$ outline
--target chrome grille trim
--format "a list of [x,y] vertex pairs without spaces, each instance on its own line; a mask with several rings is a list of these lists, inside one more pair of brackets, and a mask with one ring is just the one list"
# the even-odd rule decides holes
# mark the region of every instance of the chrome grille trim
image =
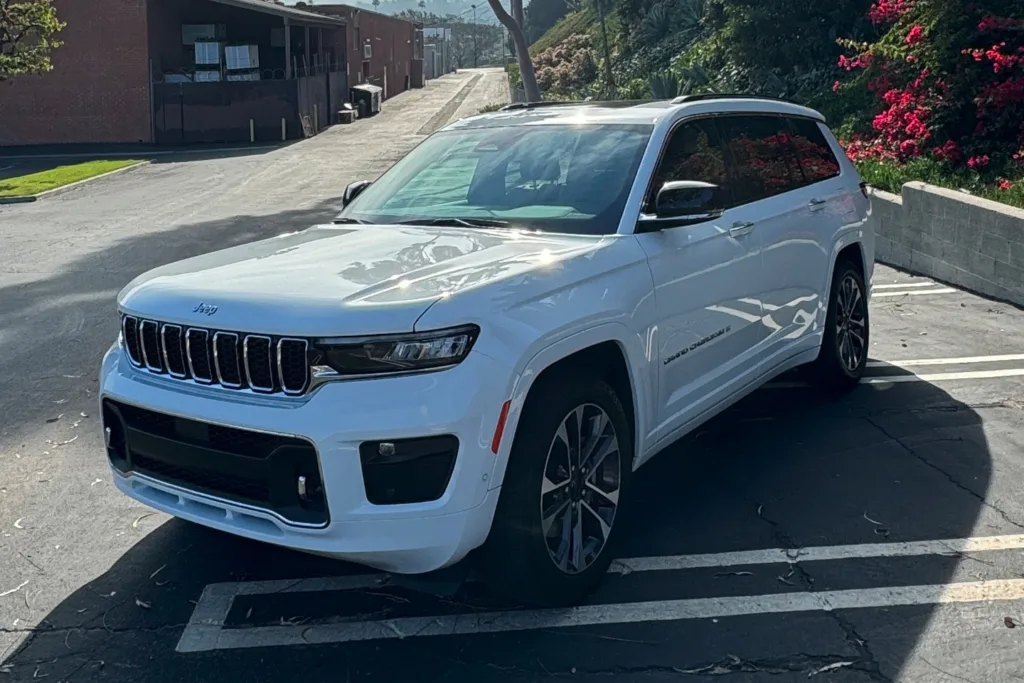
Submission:
[[303,383],[301,387],[297,389],[291,389],[287,386],[284,375],[282,359],[282,348],[285,342],[290,342],[301,343],[304,355],[308,354],[309,344],[308,340],[297,338],[282,338],[277,342],[276,355],[276,360],[277,374],[283,393],[290,396],[296,396],[304,394],[310,385],[310,372],[307,360],[303,379]]
[[[198,383],[203,384],[213,384],[214,380],[212,369],[213,365],[209,350],[209,331],[201,328],[188,328],[185,332],[185,351],[189,373],[192,379]],[[205,355],[207,363],[207,367],[211,369],[208,377],[198,375],[195,370],[193,361],[194,355],[191,344],[191,339],[193,331],[202,335],[202,351]]]
[[140,344],[140,348],[144,365],[149,371],[163,374],[164,368],[159,364],[162,359],[158,356],[156,359],[156,365],[150,358],[146,350],[145,333],[147,326],[151,326],[155,328],[154,333],[158,349],[160,344],[159,326],[157,322],[150,320],[141,320],[138,324]]
[[132,316],[123,316],[121,323],[121,330],[125,345],[126,355],[130,363],[136,367],[143,367],[143,362],[142,358],[135,358],[131,351],[131,347],[128,341],[129,334],[127,330],[128,322],[133,321],[135,325],[135,335],[134,333],[135,342],[138,346],[141,356],[141,337],[139,333],[139,320]]
[[[254,391],[261,393],[274,393],[273,343],[271,337],[260,335],[248,335],[244,337],[242,345],[243,349],[243,364],[245,371],[245,378],[250,388]],[[249,358],[249,344],[251,340],[265,340],[267,345],[267,350],[268,362],[267,369],[270,380],[270,386],[260,386],[253,382],[251,374],[251,364]]]
[[237,349],[238,343],[238,335],[231,332],[218,331],[214,333],[212,342],[213,352],[213,365],[218,383],[225,387],[233,389],[238,389],[243,387],[242,382],[234,383],[225,381],[221,367],[221,362],[218,350],[218,340],[221,338],[232,338],[235,349],[235,354],[236,370],[241,380],[242,374],[238,357]]
[[181,345],[181,338],[182,330],[181,326],[172,324],[165,324],[160,327],[160,343],[164,367],[169,375],[177,379],[183,379],[188,376],[187,372],[177,373],[172,369],[168,356],[167,345],[167,337],[168,331],[172,331],[177,335],[176,342],[179,348],[179,353],[184,354]]
[[[132,367],[152,374],[195,385],[220,387],[224,389],[263,396],[286,396],[291,398],[305,396],[318,385],[311,370],[309,356],[310,340],[297,337],[279,337],[275,335],[238,333],[163,322],[122,313],[120,317],[121,344],[124,355]],[[237,383],[232,380],[226,344],[233,349],[237,366]],[[143,340],[147,334],[150,340],[148,344]],[[266,361],[259,354],[266,352]]]

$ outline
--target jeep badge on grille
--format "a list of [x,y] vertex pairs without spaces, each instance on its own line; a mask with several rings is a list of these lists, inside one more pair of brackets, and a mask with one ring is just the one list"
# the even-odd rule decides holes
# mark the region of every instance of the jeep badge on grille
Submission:
[[202,314],[207,316],[211,316],[215,314],[218,310],[218,306],[201,302],[193,309],[193,313],[197,313]]

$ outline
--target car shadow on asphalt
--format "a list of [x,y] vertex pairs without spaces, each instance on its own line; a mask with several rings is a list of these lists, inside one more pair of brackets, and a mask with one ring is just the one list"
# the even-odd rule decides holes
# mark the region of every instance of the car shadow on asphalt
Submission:
[[[890,680],[913,652],[936,607],[930,605],[874,610],[842,610],[566,628],[542,628],[521,632],[177,654],[174,648],[205,586],[212,583],[339,576],[371,570],[263,545],[172,519],[151,532],[100,575],[68,596],[16,650],[2,660],[16,674],[119,681],[293,680],[300,669],[303,681],[367,680],[379,681],[536,680],[557,675],[601,679],[684,671],[688,680],[715,681],[723,673],[773,673],[771,680],[805,681],[810,671],[842,661],[829,680],[841,682]],[[979,414],[935,385],[917,381],[861,386],[845,397],[827,400],[806,388],[762,389],[691,434],[636,473],[630,507],[624,511],[620,558],[962,538],[971,536],[984,510],[991,468],[989,448]],[[864,588],[945,584],[955,579],[963,558],[947,556],[765,565],[609,575],[591,605]],[[233,628],[438,614],[520,609],[465,584],[424,597],[401,587],[363,593],[329,592],[249,604],[233,617]],[[232,225],[215,231],[197,230],[196,234],[231,241]],[[108,300],[96,314],[110,317]]]
[[71,148],[47,147],[0,150],[0,180],[52,170],[58,167],[86,163],[93,161],[117,159],[132,159],[149,161],[154,164],[171,163],[177,164],[198,161],[256,156],[285,148],[302,141],[291,140],[286,142],[249,145],[245,144],[199,145],[172,147],[117,145],[106,146],[94,145]]

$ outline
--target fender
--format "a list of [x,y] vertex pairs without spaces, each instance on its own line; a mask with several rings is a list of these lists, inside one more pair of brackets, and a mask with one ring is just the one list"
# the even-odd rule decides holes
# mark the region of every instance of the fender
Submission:
[[508,393],[511,402],[504,427],[502,438],[490,479],[492,489],[501,485],[525,402],[531,388],[542,372],[559,361],[581,350],[606,342],[615,342],[623,352],[632,388],[635,424],[634,463],[647,446],[648,423],[655,396],[656,381],[651,360],[652,346],[649,335],[640,335],[631,331],[627,326],[617,322],[606,322],[554,341],[521,364],[512,375]]
[[826,280],[821,289],[823,296],[819,303],[818,318],[817,324],[819,341],[827,313],[827,307],[831,294],[831,285],[837,262],[839,253],[848,246],[855,244],[859,246],[863,263],[866,294],[870,299],[871,289],[871,283],[874,265],[873,235],[865,222],[848,227],[840,232],[833,243],[830,255],[830,266],[827,272]]

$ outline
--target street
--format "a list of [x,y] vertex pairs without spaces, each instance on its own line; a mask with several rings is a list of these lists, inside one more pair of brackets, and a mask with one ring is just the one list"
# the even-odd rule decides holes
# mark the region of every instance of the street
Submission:
[[113,297],[137,273],[181,258],[306,227],[334,216],[346,183],[376,176],[432,130],[508,97],[503,72],[478,69],[444,77],[386,102],[382,114],[279,149],[166,158],[126,175],[98,181],[37,203],[0,208],[0,594],[0,681],[309,681],[535,681],[554,677],[594,681],[764,681],[996,683],[1024,680],[1024,337],[1024,311],[921,278],[876,266],[872,303],[872,359],[861,387],[840,401],[822,401],[798,371],[773,383],[699,429],[637,472],[618,561],[599,591],[579,610],[529,610],[483,592],[466,564],[428,577],[400,577],[239,539],[152,512],[121,495],[112,485],[97,420],[96,378],[101,355],[118,334]]

